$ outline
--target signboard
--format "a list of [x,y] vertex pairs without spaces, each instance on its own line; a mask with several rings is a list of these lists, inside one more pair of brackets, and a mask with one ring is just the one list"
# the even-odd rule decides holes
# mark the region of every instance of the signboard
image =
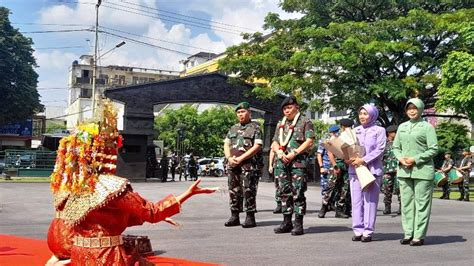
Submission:
[[28,119],[22,122],[10,123],[2,125],[0,125],[0,135],[17,136],[27,136],[32,137],[33,127],[32,119]]

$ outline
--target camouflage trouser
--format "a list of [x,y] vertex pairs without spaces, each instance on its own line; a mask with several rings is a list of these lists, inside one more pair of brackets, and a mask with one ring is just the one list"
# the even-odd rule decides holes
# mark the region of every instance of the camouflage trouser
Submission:
[[281,198],[279,188],[279,181],[278,177],[274,177],[275,193],[275,200],[277,204],[280,203],[281,205]]
[[305,215],[306,211],[306,198],[304,193],[307,189],[307,185],[306,168],[278,167],[275,170],[275,174],[278,178],[279,183],[278,188],[282,204],[282,211],[284,215],[293,214],[293,212],[299,215]]
[[321,190],[321,194],[323,197],[325,193],[328,188],[329,184],[328,182],[329,178],[329,174],[327,173],[321,173],[320,176],[321,177],[320,184]]
[[341,171],[341,173],[337,175],[333,174],[329,174],[327,190],[324,191],[322,199],[322,203],[326,205],[328,204],[332,206],[333,204],[337,208],[344,208],[347,201],[347,197],[350,193],[349,184],[349,180],[348,176],[347,171]]
[[462,195],[469,195],[469,174],[464,174],[463,177],[463,182],[458,184],[459,191],[460,191]]
[[397,195],[398,200],[400,203],[400,192],[399,183],[395,173],[387,173],[383,175],[382,184],[382,189],[381,189],[384,195],[384,201],[385,205],[390,205],[392,202],[392,195]]
[[[228,178],[229,194],[230,198],[229,203],[231,211],[237,211],[256,212],[256,198],[258,182],[259,177],[251,171],[243,171],[240,167],[228,169]],[[245,201],[245,209],[242,207]]]
[[443,195],[449,195],[451,191],[450,187],[450,183],[449,181],[445,183],[442,187]]

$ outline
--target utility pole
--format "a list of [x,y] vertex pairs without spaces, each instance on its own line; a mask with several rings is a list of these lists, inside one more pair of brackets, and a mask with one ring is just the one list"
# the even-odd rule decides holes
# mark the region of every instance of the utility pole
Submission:
[[96,10],[96,14],[95,35],[94,55],[93,64],[93,68],[92,89],[92,116],[94,119],[95,113],[96,103],[96,88],[97,68],[97,63],[98,57],[97,59],[98,49],[98,27],[99,23],[98,19],[99,15],[99,8],[101,4],[101,0],[98,0],[96,6],[95,4]]

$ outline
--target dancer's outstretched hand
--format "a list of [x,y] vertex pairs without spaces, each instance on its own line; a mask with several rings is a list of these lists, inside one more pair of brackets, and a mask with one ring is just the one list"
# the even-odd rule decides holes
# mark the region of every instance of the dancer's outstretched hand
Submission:
[[190,191],[191,195],[200,194],[208,194],[216,192],[219,188],[217,187],[211,188],[207,187],[201,188],[198,186],[201,181],[200,177],[199,179],[194,182],[188,189]]
[[219,189],[216,187],[212,188],[204,187],[206,188],[201,188],[198,186],[201,181],[201,179],[198,179],[183,193],[177,197],[176,198],[180,204],[181,204],[187,200],[190,197],[197,194],[208,194],[213,193]]

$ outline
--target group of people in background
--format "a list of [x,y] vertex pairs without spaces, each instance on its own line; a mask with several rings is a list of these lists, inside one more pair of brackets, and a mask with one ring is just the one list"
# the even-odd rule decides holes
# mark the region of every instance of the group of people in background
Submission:
[[[396,213],[401,215],[404,238],[399,241],[403,245],[419,246],[424,244],[430,218],[435,169],[433,159],[438,152],[437,136],[433,126],[421,118],[425,105],[419,98],[412,98],[404,105],[408,120],[398,126],[394,125],[384,128],[377,125],[378,109],[372,104],[364,104],[358,111],[359,125],[353,129],[354,121],[350,119],[343,119],[329,128],[329,135],[334,137],[350,128],[363,152],[347,160],[337,158],[320,144],[316,152],[321,176],[321,186],[322,206],[318,216],[323,219],[328,211],[334,210],[336,218],[347,218],[352,217],[353,241],[371,242],[375,229],[377,208],[380,191],[384,196],[384,214],[391,214],[392,196],[397,195],[399,208]],[[307,189],[307,167],[316,142],[312,122],[300,113],[298,103],[295,97],[289,96],[281,103],[283,117],[277,124],[269,155],[269,171],[275,178],[275,200],[277,205],[274,212],[283,214],[283,222],[273,230],[276,234],[290,233],[295,236],[304,234],[303,219],[307,209],[305,193]],[[241,227],[247,228],[257,226],[255,220],[257,187],[261,171],[257,158],[261,157],[263,141],[260,126],[251,120],[250,104],[242,102],[235,109],[239,122],[230,129],[224,141],[224,153],[228,163],[230,207],[231,216],[224,226],[240,226],[239,212],[246,212],[246,219]],[[468,181],[471,164],[470,152],[466,151],[458,169],[464,176],[460,189],[465,200],[469,200],[468,191]],[[364,165],[376,179],[367,187],[362,187],[355,169]],[[440,171],[448,171],[453,165],[448,156],[445,163]]]
[[462,150],[461,158],[458,162],[458,166],[455,164],[450,151],[445,152],[444,156],[444,160],[442,165],[440,169],[437,169],[438,172],[444,176],[446,180],[442,186],[443,193],[440,199],[450,199],[451,185],[457,185],[460,193],[460,197],[456,200],[463,201],[470,201],[469,194],[469,174],[471,169],[472,163],[471,154],[470,149],[466,148]]

